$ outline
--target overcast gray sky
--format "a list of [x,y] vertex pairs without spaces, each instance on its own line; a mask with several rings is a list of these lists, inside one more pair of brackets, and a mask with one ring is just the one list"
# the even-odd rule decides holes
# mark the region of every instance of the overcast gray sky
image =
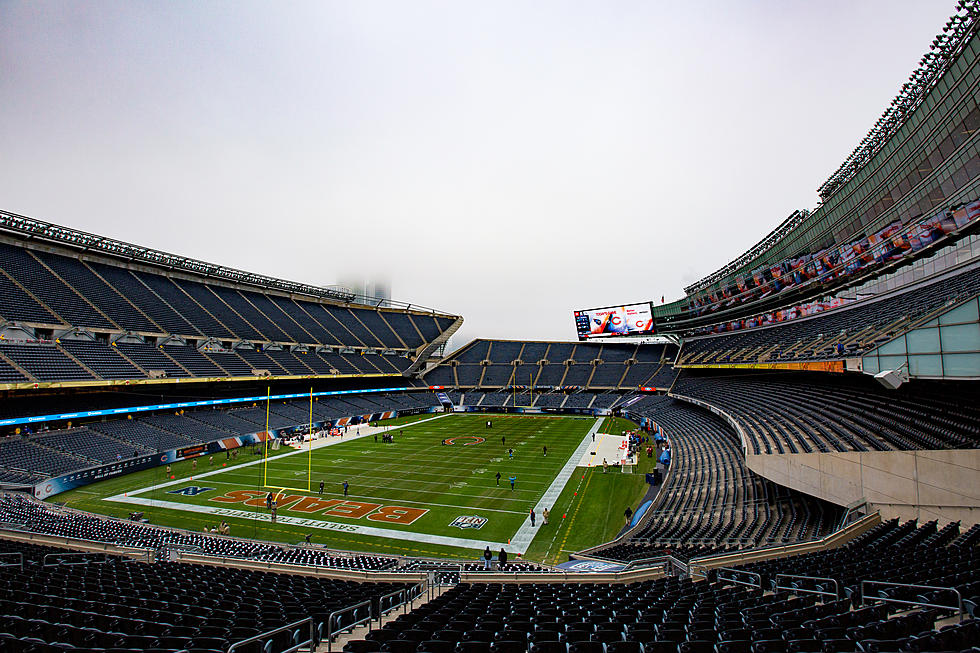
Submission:
[[890,102],[955,7],[953,1],[897,0],[634,2],[375,2],[15,2],[0,0],[0,209],[196,258],[294,280],[327,285],[350,273],[391,277],[394,298],[461,314],[467,319],[453,346],[475,337],[574,339],[573,309],[683,296],[682,288],[744,252],[796,208],[814,208],[817,187],[837,168]]

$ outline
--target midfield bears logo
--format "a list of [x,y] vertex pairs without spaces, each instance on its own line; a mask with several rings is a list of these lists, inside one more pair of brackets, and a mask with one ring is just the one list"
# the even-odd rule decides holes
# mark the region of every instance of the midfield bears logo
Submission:
[[488,519],[480,516],[458,516],[450,525],[450,527],[457,527],[461,529],[479,529],[487,523]]
[[188,486],[183,488],[171,490],[166,493],[188,496],[195,496],[202,493],[215,490],[215,488],[210,487]]

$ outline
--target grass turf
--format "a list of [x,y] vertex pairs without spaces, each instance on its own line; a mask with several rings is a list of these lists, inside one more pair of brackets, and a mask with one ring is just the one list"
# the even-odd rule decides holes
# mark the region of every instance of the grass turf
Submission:
[[[198,530],[217,523],[222,517],[153,505],[162,501],[204,506],[223,506],[262,515],[262,521],[226,517],[235,536],[297,543],[313,529],[313,542],[335,548],[427,556],[474,558],[474,550],[424,542],[314,529],[267,521],[265,506],[210,501],[231,491],[264,493],[266,486],[299,488],[287,491],[278,515],[291,516],[290,506],[316,507],[319,480],[325,483],[322,501],[343,500],[341,483],[350,482],[348,501],[410,508],[427,511],[411,524],[366,522],[363,516],[301,512],[302,517],[327,520],[337,524],[361,524],[421,533],[505,542],[512,537],[594,422],[591,418],[484,415],[451,415],[432,420],[430,415],[389,421],[382,425],[400,424],[393,444],[375,443],[371,437],[344,441],[313,451],[312,461],[307,453],[269,458],[267,483],[263,483],[264,463],[245,465],[260,458],[243,452],[236,461],[215,456],[216,466],[226,465],[223,472],[191,481],[192,477],[213,469],[200,457],[196,471],[189,460],[172,466],[178,484],[141,493],[146,488],[170,481],[161,467],[73,490],[54,499],[77,508],[121,517],[140,508],[153,523]],[[614,535],[622,521],[623,501],[635,502],[643,493],[642,474],[610,474],[600,481],[587,472],[585,488],[575,496],[582,474],[574,474],[559,502],[552,510],[552,524],[538,529],[527,558],[554,562],[565,558],[564,551],[598,543]],[[462,530],[448,525],[459,515],[479,515],[489,520],[480,530]],[[152,501],[143,507],[105,501],[106,497],[132,492]],[[486,438],[481,444],[443,446],[442,439],[468,436]],[[192,485],[214,488],[193,497],[169,493]],[[609,420],[600,430],[616,433],[634,424]],[[559,510],[572,513],[571,520],[560,520]],[[513,474],[517,480],[513,491],[506,480]],[[494,429],[485,429],[486,419],[493,419]],[[498,470],[502,476],[499,488],[494,479]],[[506,452],[513,447],[514,459]]]

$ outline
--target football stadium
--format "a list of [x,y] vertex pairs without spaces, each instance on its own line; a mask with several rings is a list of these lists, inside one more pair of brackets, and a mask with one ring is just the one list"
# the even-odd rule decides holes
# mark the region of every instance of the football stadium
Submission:
[[873,126],[820,188],[817,208],[795,211],[748,250],[711,263],[716,271],[684,288],[678,301],[623,297],[611,279],[605,306],[566,308],[576,336],[561,340],[485,338],[449,343],[468,317],[452,307],[436,308],[266,275],[56,224],[57,217],[0,211],[0,392],[0,651],[130,653],[343,651],[347,653],[718,653],[980,650],[980,321],[980,3],[960,1],[918,65]]

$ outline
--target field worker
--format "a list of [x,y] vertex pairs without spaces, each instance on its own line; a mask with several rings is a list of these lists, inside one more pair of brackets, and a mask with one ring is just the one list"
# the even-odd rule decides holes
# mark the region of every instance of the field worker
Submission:
[[543,525],[548,525],[549,521],[550,512],[548,508],[547,507],[542,510]]
[[513,450],[511,447],[508,451],[510,460],[511,459],[513,459]]
[[166,473],[169,477],[170,476],[172,472],[171,465],[167,465],[166,469]]
[[499,488],[499,482],[501,478],[501,475],[499,471],[496,474],[496,484]]
[[197,462],[196,458],[192,460],[192,471],[196,470],[197,466]]
[[547,454],[547,449],[546,445],[544,446],[543,447],[543,454],[546,458]]
[[532,506],[529,512],[530,516],[530,520],[533,528],[535,524],[536,515],[534,510]]
[[608,464],[606,459],[604,457],[602,465],[603,467],[603,473],[606,473],[607,471]]
[[324,488],[324,482],[322,479],[319,484],[319,495],[322,496]]
[[273,494],[270,490],[266,497],[266,501],[267,509],[272,509],[273,501]]
[[626,520],[626,525],[629,525],[633,512],[629,506],[627,506],[624,512],[625,522]]
[[509,479],[512,491],[514,490],[517,477],[512,475]]
[[349,484],[347,480],[345,480],[343,484],[343,488],[344,496],[347,497],[348,495]]
[[493,555],[488,545],[483,554],[484,561],[486,570],[490,570],[491,566],[492,555]]
[[213,466],[214,462],[214,458],[212,454],[210,457],[209,455],[209,466]]
[[501,436],[502,446],[505,446],[506,442],[506,440],[505,436]]

